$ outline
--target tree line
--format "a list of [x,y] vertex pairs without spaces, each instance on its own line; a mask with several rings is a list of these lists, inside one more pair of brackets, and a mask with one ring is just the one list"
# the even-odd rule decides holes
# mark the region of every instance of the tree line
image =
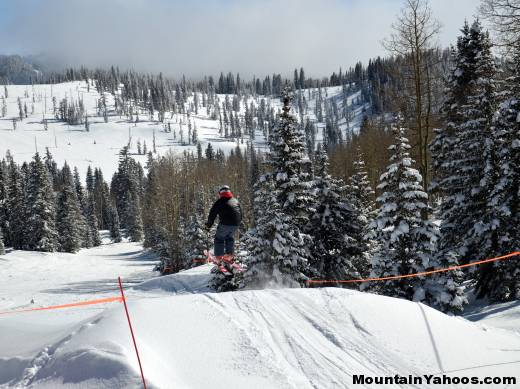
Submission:
[[[0,163],[0,224],[2,247],[6,245],[21,250],[76,252],[81,248],[95,247],[101,244],[99,228],[104,226],[104,220],[96,213],[99,202],[96,198],[105,185],[100,171],[96,169],[94,177],[90,168],[85,189],[76,168],[72,170],[66,162],[60,169],[48,151],[43,158],[37,152],[30,163],[17,164],[9,153]],[[118,241],[121,237],[114,234],[113,238]]]

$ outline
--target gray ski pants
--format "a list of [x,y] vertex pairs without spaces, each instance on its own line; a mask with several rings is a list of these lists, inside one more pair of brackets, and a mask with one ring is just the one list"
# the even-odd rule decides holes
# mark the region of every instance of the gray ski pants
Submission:
[[239,226],[232,226],[219,224],[216,231],[214,241],[214,256],[221,256],[225,254],[234,254],[234,236]]

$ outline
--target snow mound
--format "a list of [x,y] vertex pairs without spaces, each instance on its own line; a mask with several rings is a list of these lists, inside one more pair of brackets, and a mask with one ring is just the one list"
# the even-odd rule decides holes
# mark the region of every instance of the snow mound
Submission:
[[[417,303],[337,288],[306,289],[255,290],[225,293],[194,293],[206,289],[210,266],[202,266],[179,274],[145,282],[131,291],[128,303],[147,381],[151,388],[352,388],[353,375],[382,376],[436,374],[444,372],[454,376],[515,376],[520,358],[520,336],[516,333],[500,329],[487,328],[458,317],[451,317]],[[0,360],[0,387],[51,388],[140,388],[139,370],[122,304],[117,304],[82,324],[68,335],[42,350],[34,359],[22,361],[18,359]],[[173,296],[148,294],[144,291],[171,291],[178,294]],[[400,388],[388,384],[386,388]]]
[[177,294],[188,294],[210,292],[209,283],[211,279],[211,275],[210,271],[213,265],[207,264],[192,269],[169,275],[148,280],[132,288],[137,291],[146,291],[165,292]]

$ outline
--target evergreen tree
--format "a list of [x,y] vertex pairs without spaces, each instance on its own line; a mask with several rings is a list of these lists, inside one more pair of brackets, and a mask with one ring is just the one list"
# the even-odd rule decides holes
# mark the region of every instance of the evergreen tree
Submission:
[[307,267],[307,249],[302,235],[289,216],[284,213],[277,199],[274,179],[269,176],[261,176],[255,192],[256,227],[246,233],[245,242],[249,256],[247,260],[247,270],[244,275],[244,286],[251,288],[261,288],[271,285],[275,286],[298,287],[307,277],[302,273]]
[[9,221],[8,217],[9,213],[8,208],[8,192],[7,188],[8,184],[8,172],[7,165],[4,160],[0,162],[0,230],[7,231],[7,227],[9,226]]
[[47,146],[45,155],[44,160],[45,165],[50,176],[51,182],[53,187],[56,192],[61,182],[60,179],[58,172],[58,166],[53,157],[48,147]]
[[361,154],[360,149],[357,152],[357,157],[353,164],[354,166],[354,174],[349,179],[347,187],[347,191],[349,199],[356,208],[360,210],[368,221],[374,216],[375,205],[374,201],[375,193],[372,188],[369,181],[365,163]]
[[113,242],[117,243],[121,242],[122,239],[120,229],[120,224],[119,217],[117,212],[117,208],[114,206],[110,206],[110,211],[109,211],[111,216],[110,229],[110,236]]
[[441,221],[440,232],[439,256],[450,265],[456,265],[458,260],[464,257],[479,258],[483,250],[482,244],[483,236],[475,230],[481,227],[485,213],[481,211],[486,208],[487,199],[489,195],[481,183],[491,155],[493,151],[490,147],[492,117],[495,110],[495,89],[493,77],[495,72],[495,67],[488,34],[483,31],[480,24],[477,20],[470,28],[466,23],[452,56],[453,66],[447,88],[447,98],[443,111],[447,123],[446,128],[438,130],[431,147],[434,171],[433,187],[441,196],[440,216]]
[[96,247],[101,245],[101,239],[99,233],[99,229],[97,219],[95,212],[95,201],[93,195],[87,195],[86,204],[86,217],[87,235],[88,247]]
[[23,121],[24,116],[23,107],[21,102],[21,98],[19,97],[18,96],[17,103],[18,101],[19,115],[19,120],[22,121]]
[[[380,277],[413,274],[423,271],[430,266],[430,262],[437,236],[434,228],[429,222],[422,219],[421,212],[427,205],[427,195],[422,188],[422,178],[419,172],[413,166],[414,162],[409,155],[410,146],[402,128],[394,128],[395,136],[395,143],[389,148],[391,152],[390,164],[381,176],[378,188],[382,193],[377,199],[379,206],[376,218],[372,224],[372,236],[379,246],[372,260],[372,277]],[[374,290],[385,295],[422,301],[425,297],[422,278],[414,277],[380,282],[372,286]]]
[[[520,97],[520,44],[518,44],[511,62],[512,68],[512,75],[507,79],[505,84],[509,87],[505,92],[506,97],[495,116],[494,121],[492,145],[493,149],[492,159],[488,163],[485,176],[482,183],[489,195],[486,214],[487,216],[476,231],[477,235],[481,240],[485,256],[495,256],[498,252],[508,253],[520,250]],[[509,261],[501,261],[490,264],[482,265],[478,274],[477,290],[480,297],[488,297],[496,301],[504,301],[520,299],[520,267],[517,260],[513,259]]]
[[141,241],[143,238],[143,228],[141,216],[141,210],[139,197],[135,193],[130,193],[129,198],[128,221],[127,229],[128,235],[131,240],[135,242]]
[[4,98],[3,96],[2,101],[1,116],[4,117],[7,115],[7,106],[5,96]]
[[[156,204],[159,200],[160,186],[159,179],[157,176],[157,161],[150,156],[147,164],[148,174],[145,185],[143,207],[143,217],[144,247],[152,248],[162,256],[168,256],[168,235],[166,231],[166,226],[165,215],[158,208]],[[180,271],[181,262],[176,266]],[[184,259],[183,257],[182,266],[184,265]]]
[[83,237],[83,232],[82,228],[84,223],[79,221],[83,216],[81,210],[80,205],[74,185],[73,177],[69,167],[66,163],[62,170],[62,174],[64,182],[58,196],[57,203],[57,219],[56,223],[58,235],[58,240],[60,251],[68,252],[72,253],[77,252],[82,245]]
[[215,154],[212,146],[210,142],[209,141],[206,149],[205,152],[206,159],[211,161],[214,160],[215,156]]
[[187,242],[186,253],[186,266],[191,267],[198,264],[192,261],[195,259],[205,259],[204,251],[208,249],[208,235],[204,230],[205,221],[204,218],[204,206],[202,196],[203,189],[201,189],[197,197],[195,209],[188,218],[188,224],[186,230]]
[[94,171],[94,179],[92,193],[95,203],[95,212],[98,224],[99,229],[105,230],[109,228],[111,217],[109,211],[110,205],[109,194],[109,190],[108,186],[104,180],[102,172],[100,169],[96,168]]
[[132,240],[138,241],[142,239],[142,232],[141,208],[140,204],[142,193],[143,168],[136,161],[129,157],[128,152],[128,147],[124,147],[120,153],[120,158],[118,170],[112,179],[111,188],[111,192],[115,200],[116,205],[122,228],[125,228]]
[[312,169],[311,162],[306,153],[305,138],[303,133],[294,116],[289,113],[291,106],[292,97],[289,89],[284,89],[282,99],[283,107],[277,123],[274,127],[270,139],[270,163],[273,169],[273,176],[275,180],[278,200],[283,211],[289,216],[293,218],[296,225],[301,231],[308,222],[314,201],[311,191],[312,181],[311,173]]
[[7,209],[8,211],[7,216],[9,227],[7,240],[12,247],[19,250],[25,248],[26,244],[26,199],[23,182],[24,178],[20,169],[15,164],[12,158],[9,162],[9,182],[7,188]]
[[[313,215],[308,227],[308,233],[312,236],[310,270],[310,274],[323,279],[334,280],[340,280],[358,278],[361,274],[356,267],[354,257],[360,258],[367,249],[363,240],[359,214],[353,207],[342,198],[344,189],[341,181],[332,178],[328,172],[328,159],[327,152],[319,144],[316,159],[316,177],[314,186],[317,202],[315,206],[316,211]],[[366,264],[362,267],[364,273],[368,267],[368,258],[365,257]]]
[[5,253],[4,240],[2,230],[2,228],[0,228],[0,255],[4,255]]
[[91,166],[89,165],[87,170],[86,181],[86,185],[87,195],[92,195],[94,190],[94,178]]
[[295,287],[305,278],[304,274],[308,265],[310,237],[302,232],[309,222],[314,200],[311,191],[312,183],[310,179],[311,163],[305,152],[304,138],[294,116],[290,115],[291,97],[289,91],[285,88],[282,99],[283,104],[282,113],[273,129],[270,141],[270,163],[274,172],[261,178],[255,193],[256,228],[250,231],[247,239],[249,250],[248,270],[244,282],[248,285],[261,285],[272,282]]
[[347,199],[358,214],[358,219],[361,232],[361,237],[362,245],[367,249],[360,255],[354,258],[354,263],[356,268],[360,273],[363,278],[368,277],[370,270],[370,266],[367,260],[371,255],[374,248],[374,242],[369,238],[370,230],[370,226],[376,215],[375,204],[374,200],[375,194],[370,184],[364,161],[358,149],[357,158],[354,162],[354,173],[349,179],[345,190]]
[[37,251],[54,252],[58,246],[55,222],[55,217],[54,194],[50,177],[48,171],[38,153],[36,153],[30,165],[30,169],[27,193],[27,209],[29,216],[25,223],[27,224],[27,249]]
[[73,175],[74,185],[76,196],[81,213],[76,222],[78,228],[81,236],[82,247],[86,248],[88,247],[92,247],[92,241],[89,230],[87,224],[87,203],[83,187],[81,183],[81,179],[78,170],[75,166]]
[[200,161],[201,161],[203,157],[202,146],[200,142],[197,142],[197,160]]

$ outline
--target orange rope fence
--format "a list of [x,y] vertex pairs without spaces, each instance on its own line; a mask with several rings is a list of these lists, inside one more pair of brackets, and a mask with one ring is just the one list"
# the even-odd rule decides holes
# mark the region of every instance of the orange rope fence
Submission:
[[446,272],[478,265],[497,261],[506,260],[520,255],[520,252],[514,252],[509,254],[497,257],[474,262],[462,265],[453,266],[445,268],[411,274],[382,277],[374,278],[358,279],[344,280],[307,280],[308,285],[309,284],[343,283],[343,284],[352,283],[362,283],[374,281],[396,280],[399,279],[410,278],[424,276],[439,273]]
[[122,297],[116,296],[118,297],[111,297],[93,300],[84,301],[73,303],[44,307],[40,307],[30,308],[0,312],[0,315],[4,315],[22,313],[34,311],[52,310],[83,306],[93,305],[114,302],[118,301],[119,302],[123,301]]
[[[462,265],[453,266],[445,268],[411,274],[372,278],[344,280],[307,280],[307,284],[316,284],[339,283],[347,284],[348,283],[362,283],[376,281],[380,281],[393,280],[425,276],[438,273],[446,272],[469,267],[503,260],[507,260],[520,255],[520,252],[514,252],[509,254],[497,257],[474,262]],[[82,301],[74,303],[44,307],[29,308],[7,311],[0,311],[0,315],[5,315],[37,311],[61,309],[75,307],[86,306],[116,302],[123,302],[123,297],[117,296],[115,297],[110,297],[93,300]]]

